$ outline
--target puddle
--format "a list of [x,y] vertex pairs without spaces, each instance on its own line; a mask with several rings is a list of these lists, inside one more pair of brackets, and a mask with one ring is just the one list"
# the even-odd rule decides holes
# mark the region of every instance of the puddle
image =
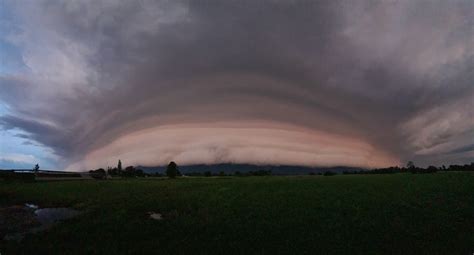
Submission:
[[154,212],[148,212],[150,218],[156,220],[161,220],[163,219],[162,214]]
[[48,229],[58,222],[78,216],[81,212],[77,210],[69,208],[40,208],[37,205],[28,203],[23,206],[13,206],[0,208],[0,238],[7,240],[12,240],[21,241],[26,234],[37,233]]
[[25,206],[31,209],[38,209],[38,206],[33,204],[25,203]]
[[39,224],[45,225],[54,224],[54,223],[59,221],[68,219],[73,218],[79,215],[80,213],[79,211],[69,208],[43,208],[41,209],[36,209],[34,212],[36,216],[36,219],[41,223]]

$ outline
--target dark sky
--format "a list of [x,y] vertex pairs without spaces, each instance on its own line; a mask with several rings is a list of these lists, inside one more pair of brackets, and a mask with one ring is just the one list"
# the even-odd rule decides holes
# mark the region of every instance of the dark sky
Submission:
[[[2,66],[0,76],[0,123],[3,129],[51,153],[55,166],[75,170],[114,165],[119,157],[128,164],[155,165],[174,160],[181,164],[230,162],[243,163],[317,165],[343,165],[373,167],[400,164],[412,159],[418,165],[464,163],[474,161],[474,0],[367,0],[363,1],[335,0],[301,1],[259,0],[190,1],[44,0],[3,0],[0,33]],[[4,155],[21,156],[3,149]]]

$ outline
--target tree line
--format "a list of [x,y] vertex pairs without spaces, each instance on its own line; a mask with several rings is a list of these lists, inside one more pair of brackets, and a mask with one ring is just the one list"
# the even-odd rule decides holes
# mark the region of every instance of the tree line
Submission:
[[431,166],[424,168],[416,166],[412,161],[409,161],[405,167],[393,166],[395,167],[380,168],[369,170],[360,171],[356,171],[352,172],[348,171],[343,172],[343,174],[380,174],[403,173],[411,173],[415,174],[434,173],[440,171],[474,171],[474,162],[469,164],[459,165],[449,165],[447,168],[444,164],[441,167]]
[[[106,179],[107,176],[114,177],[150,177],[152,176],[157,177],[161,177],[166,176],[170,178],[175,178],[183,175],[179,170],[178,165],[173,161],[170,162],[167,167],[164,175],[160,173],[156,173],[152,174],[144,173],[144,171],[133,166],[128,166],[123,169],[121,160],[118,160],[118,163],[116,167],[108,167],[107,170],[101,168],[89,171],[90,176],[95,179]],[[210,171],[200,172],[192,172],[187,174],[187,176],[202,176],[206,177],[217,176],[238,176],[242,177],[247,176],[267,176],[272,175],[271,170],[255,170],[257,171],[241,172],[237,171],[233,174],[226,173],[223,171],[218,172],[220,173],[215,174]]]
[[112,168],[113,167],[107,167],[107,170],[101,168],[93,170],[90,170],[89,172],[92,178],[97,179],[106,179],[107,175],[113,177],[144,177],[145,175],[146,174],[142,170],[137,168],[133,166],[128,166],[123,169],[121,160],[119,160],[117,166]]
[[[440,171],[474,171],[474,162],[463,165],[450,165],[447,167],[444,165],[440,167],[433,166],[429,166],[425,168],[416,166],[412,161],[409,161],[405,167],[394,166],[390,167],[365,170],[343,171],[342,174],[383,174],[406,173],[421,174],[434,173]],[[178,165],[172,161],[168,164],[164,175],[160,173],[150,174],[144,173],[144,171],[133,166],[128,166],[123,169],[121,160],[119,160],[116,167],[108,167],[107,170],[101,168],[94,170],[90,170],[89,172],[92,177],[96,179],[105,179],[109,176],[114,177],[145,177],[152,176],[159,177],[166,176],[170,178],[175,178],[183,175],[179,170]],[[212,173],[211,171],[186,173],[187,176],[201,176],[205,177],[220,176],[235,176],[239,177],[252,176],[268,176],[272,175],[272,170],[257,170],[255,171],[241,172],[237,171],[233,173],[226,173],[223,171],[216,173]],[[310,172],[309,175],[318,175],[331,176],[339,173],[332,171],[326,171],[324,172],[316,173]]]

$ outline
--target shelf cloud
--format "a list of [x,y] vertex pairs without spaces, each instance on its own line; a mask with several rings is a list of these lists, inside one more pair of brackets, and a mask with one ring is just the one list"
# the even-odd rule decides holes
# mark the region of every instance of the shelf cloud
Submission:
[[129,164],[154,165],[174,160],[180,164],[232,162],[240,163],[375,167],[402,164],[410,159],[420,164],[467,163],[474,157],[474,3],[469,0],[435,1],[383,0],[346,1],[342,0],[320,1],[238,0],[166,1],[54,0],[20,1],[6,0],[4,4],[10,15],[0,19],[1,41],[13,47],[19,54],[5,54],[4,63],[21,62],[21,68],[0,72],[0,99],[10,110],[0,117],[2,129],[18,129],[26,133],[24,138],[52,149],[59,157],[58,164],[67,169],[77,170],[115,164],[118,157]]

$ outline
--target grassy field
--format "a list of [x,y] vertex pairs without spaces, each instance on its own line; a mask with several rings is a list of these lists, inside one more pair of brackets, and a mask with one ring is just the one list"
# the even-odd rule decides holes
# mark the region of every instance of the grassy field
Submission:
[[[10,205],[33,201],[41,206],[70,206],[85,211],[80,217],[66,221],[41,234],[27,236],[21,243],[4,241],[0,243],[1,255],[10,254],[472,254],[474,250],[474,175],[470,173],[438,173],[432,174],[355,175],[288,177],[256,177],[184,178],[174,180],[144,179],[101,181],[75,181],[23,183],[0,183],[0,205]],[[148,211],[161,212],[165,219],[156,222],[148,218]]]

